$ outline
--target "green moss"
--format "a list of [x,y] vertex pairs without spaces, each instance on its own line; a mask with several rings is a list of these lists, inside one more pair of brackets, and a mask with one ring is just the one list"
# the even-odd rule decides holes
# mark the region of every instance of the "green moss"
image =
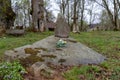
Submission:
[[34,49],[39,50],[48,51],[46,48],[36,48]]
[[63,59],[61,59],[57,62],[62,63],[66,61],[67,60]]
[[52,58],[56,58],[56,55],[41,55],[41,57],[47,57]]
[[35,55],[32,55],[24,59],[20,59],[21,64],[26,67],[30,66],[36,62],[44,62],[44,59],[41,57],[39,57]]
[[25,53],[30,54],[36,54],[40,51],[39,50],[30,48],[26,48],[24,49]]

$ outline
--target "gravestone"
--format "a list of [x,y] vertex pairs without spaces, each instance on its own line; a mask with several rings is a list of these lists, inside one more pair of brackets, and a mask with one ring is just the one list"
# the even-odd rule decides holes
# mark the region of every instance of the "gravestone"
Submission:
[[55,33],[55,37],[66,38],[70,37],[69,36],[70,30],[70,28],[67,23],[63,15],[62,14],[58,14],[58,17],[56,23]]
[[6,34],[16,36],[20,36],[25,34],[25,30],[13,29],[8,29],[10,30],[6,30]]

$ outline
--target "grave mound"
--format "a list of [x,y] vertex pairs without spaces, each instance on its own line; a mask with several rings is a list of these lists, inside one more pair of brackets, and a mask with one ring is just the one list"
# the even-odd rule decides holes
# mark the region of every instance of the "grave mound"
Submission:
[[45,64],[50,63],[54,64],[55,65],[62,65],[60,64],[65,65],[76,66],[82,64],[98,64],[104,61],[106,58],[102,55],[84,45],[79,42],[78,42],[72,38],[62,38],[64,40],[67,42],[65,47],[56,47],[56,44],[61,38],[56,37],[52,36],[50,36],[44,39],[34,43],[31,45],[27,45],[22,47],[16,48],[12,50],[9,50],[5,52],[6,60],[11,60],[18,59],[22,60],[24,64],[31,65],[35,63],[36,62],[40,62]]

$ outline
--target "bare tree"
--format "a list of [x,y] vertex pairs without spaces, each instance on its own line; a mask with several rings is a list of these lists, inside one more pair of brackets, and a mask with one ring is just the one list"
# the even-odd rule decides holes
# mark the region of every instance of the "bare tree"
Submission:
[[111,21],[114,27],[113,29],[116,30],[118,30],[118,24],[117,26],[118,20],[118,10],[117,1],[115,0],[113,0],[114,12],[112,13],[106,1],[107,0],[102,0],[105,7],[107,11]]
[[81,22],[80,29],[82,32],[83,28],[83,20],[84,16],[85,4],[85,0],[81,0],[81,6],[82,4],[81,9],[81,15],[80,24]]
[[[75,32],[80,32],[78,31],[83,30],[84,15],[85,7],[85,0],[58,0],[60,1],[57,0],[60,6],[60,12],[62,12],[62,13],[67,19],[68,24],[70,25],[71,21],[72,23],[72,31]],[[78,25],[78,23],[79,22],[82,24]],[[78,21],[79,20],[81,21]]]
[[[113,24],[113,30],[118,30],[119,29],[118,24],[118,15],[120,7],[119,5],[118,7],[119,1],[120,0],[115,0],[109,1],[111,0],[107,1],[109,0],[102,0],[102,4],[97,1],[98,0],[92,0],[94,1],[100,5],[105,8],[108,14],[112,24]],[[113,5],[113,12],[110,7],[112,5]],[[111,5],[109,5],[110,3]]]
[[74,9],[73,14],[73,19],[72,17],[73,21],[73,32],[79,32],[79,29],[77,23],[78,16],[77,15],[77,10],[78,0],[74,0],[74,7],[73,11]]
[[57,0],[57,2],[59,5],[61,13],[65,16],[65,11],[67,7],[69,0]]

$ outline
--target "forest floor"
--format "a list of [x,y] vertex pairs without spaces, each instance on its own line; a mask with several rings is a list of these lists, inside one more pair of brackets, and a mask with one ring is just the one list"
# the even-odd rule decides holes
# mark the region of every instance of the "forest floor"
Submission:
[[[67,80],[120,80],[120,32],[108,31],[96,31],[92,32],[82,32],[79,34],[75,34],[71,33],[71,37],[75,38],[78,41],[86,45],[96,51],[107,57],[107,60],[104,62],[98,65],[81,65],[78,67],[73,67],[68,69],[70,70],[65,71],[61,71],[61,75]],[[0,38],[0,55],[2,56],[5,50],[11,49],[22,46],[28,44],[32,44],[34,42],[42,39],[53,34],[53,32],[45,32],[43,33],[27,33],[26,35],[19,37],[7,36],[3,36],[5,37]]]

